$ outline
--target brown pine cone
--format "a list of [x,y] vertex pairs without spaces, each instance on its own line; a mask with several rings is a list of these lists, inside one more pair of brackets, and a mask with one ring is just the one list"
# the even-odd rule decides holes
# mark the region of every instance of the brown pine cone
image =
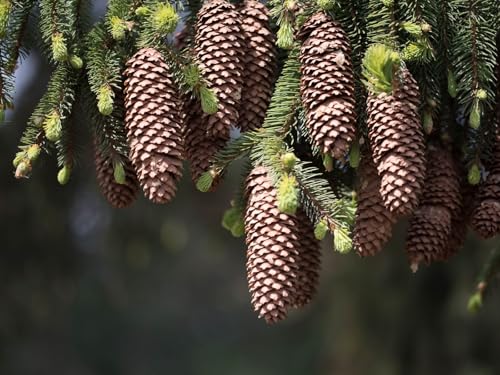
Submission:
[[212,115],[203,114],[203,123],[208,135],[228,139],[231,127],[238,125],[238,111],[240,107],[243,82],[243,61],[246,45],[242,29],[240,16],[233,5],[224,0],[208,0],[202,7],[197,15],[195,42],[195,54],[203,76],[218,98],[218,111]]
[[351,57],[351,47],[347,35],[339,24],[322,12],[315,14],[307,20],[301,29],[298,36],[303,42],[300,53],[301,71],[301,95],[306,114],[306,125],[316,146],[324,153],[329,155],[338,160],[343,160],[349,151],[350,146],[355,136],[356,117],[355,104],[355,83]]
[[451,231],[451,216],[449,210],[440,206],[423,206],[416,211],[410,221],[406,246],[407,252],[413,272],[417,271],[420,264],[424,264],[428,265],[433,262],[441,260],[445,257],[448,241]]
[[305,213],[301,209],[297,214],[297,218],[298,224],[296,228],[298,232],[299,246],[298,250],[299,252],[297,277],[295,285],[296,289],[296,296],[294,304],[295,307],[302,307],[308,304],[316,294],[319,282],[319,274],[321,262],[320,242],[315,238],[314,231],[314,227]]
[[380,193],[380,178],[375,167],[370,159],[363,158],[359,170],[360,181],[358,186],[357,193],[358,205],[357,209],[353,235],[353,245],[359,255],[363,257],[375,255],[381,251],[392,235],[392,229],[396,219],[384,205]]
[[244,68],[243,73],[243,85],[241,103],[239,117],[239,126],[242,131],[255,130],[261,127],[272,95],[275,76],[277,68],[277,53],[275,45],[274,34],[270,29],[269,12],[265,5],[256,0],[245,0],[242,5],[239,11],[242,19],[242,28],[246,42],[246,47],[243,59]]
[[103,155],[96,145],[94,146],[95,158],[94,158],[97,180],[101,191],[104,196],[111,205],[116,208],[124,208],[129,206],[137,199],[138,183],[134,172],[132,166],[128,160],[126,160],[123,166],[126,174],[125,184],[120,184],[115,181],[113,164],[111,160]]
[[267,323],[273,323],[283,319],[287,316],[288,310],[298,303],[296,285],[299,272],[299,256],[300,242],[296,229],[299,223],[296,217],[281,213],[277,206],[277,193],[264,167],[256,167],[248,176],[246,193],[248,198],[245,216],[245,228],[247,248],[247,276],[254,309],[259,314],[259,318],[264,318]]
[[162,56],[157,50],[150,48],[142,48],[127,63],[127,68],[124,73],[125,77],[125,96],[127,138],[130,148],[130,158],[135,169],[140,184],[147,198],[156,203],[167,203],[175,196],[178,182],[182,174],[182,156],[183,152],[182,135],[182,119],[180,111],[181,105],[176,88],[167,65]]
[[455,162],[451,153],[435,146],[430,146],[427,155],[427,172],[424,189],[420,201],[422,205],[435,205],[442,206],[448,209],[452,215],[462,210],[461,179]]
[[381,194],[385,205],[395,216],[404,216],[412,213],[418,205],[420,196],[424,185],[425,171],[425,148],[423,131],[420,123],[419,108],[419,90],[416,82],[407,69],[401,71],[399,85],[392,95],[382,93],[376,96],[373,94],[369,95],[367,103],[369,139],[374,161],[381,179]]
[[[192,180],[195,184],[204,172],[208,171],[211,166],[212,159],[217,152],[225,146],[226,139],[215,136],[208,136],[203,126],[202,113],[199,103],[186,101],[186,110],[186,120],[184,130],[184,139],[186,159],[189,163]],[[214,190],[220,181],[220,178],[216,178],[212,184],[212,190]]]

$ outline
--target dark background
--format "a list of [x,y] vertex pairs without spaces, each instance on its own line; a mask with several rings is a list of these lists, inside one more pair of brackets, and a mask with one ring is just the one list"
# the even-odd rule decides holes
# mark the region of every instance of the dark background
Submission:
[[55,161],[46,157],[38,163],[30,180],[15,181],[11,164],[24,125],[45,86],[49,67],[34,51],[18,72],[16,109],[0,129],[0,374],[5,375],[78,375],[235,374],[239,375],[352,374],[438,374],[478,375],[500,374],[500,292],[493,294],[482,311],[474,316],[467,312],[466,305],[478,272],[495,241],[482,242],[470,236],[465,249],[449,263],[420,270],[416,275],[411,274],[404,253],[404,223],[388,247],[378,258],[360,260],[355,254],[343,255],[333,253],[330,241],[325,241],[320,292],[310,307],[291,315],[288,320],[275,326],[268,326],[253,314],[246,285],[244,241],[232,238],[220,225],[220,218],[228,204],[238,172],[232,173],[217,192],[209,195],[196,192],[186,172],[174,203],[157,207],[142,198],[129,210],[113,210],[100,194],[95,180],[90,150],[84,150],[84,157],[66,187],[57,184]]

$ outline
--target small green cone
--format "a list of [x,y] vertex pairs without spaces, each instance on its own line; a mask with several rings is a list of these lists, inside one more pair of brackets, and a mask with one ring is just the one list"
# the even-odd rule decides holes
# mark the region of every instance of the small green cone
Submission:
[[114,105],[114,92],[109,85],[106,84],[100,87],[97,99],[98,99],[98,104],[97,102],[99,112],[104,116],[108,116],[112,114]]
[[482,294],[479,292],[474,293],[469,299],[468,303],[467,308],[469,312],[474,314],[478,312],[482,308],[483,302]]
[[481,113],[480,109],[479,104],[476,100],[472,107],[471,114],[470,112],[469,119],[469,126],[473,129],[477,129],[480,127],[481,121]]
[[291,171],[294,167],[297,161],[297,158],[294,153],[290,152],[289,153],[283,154],[281,157],[281,161],[285,170],[287,171]]
[[57,179],[60,185],[65,185],[69,182],[71,174],[71,169],[72,169],[70,165],[66,164],[59,171],[57,175]]
[[49,141],[54,142],[58,141],[62,135],[62,125],[60,116],[58,112],[54,110],[47,116],[43,124],[43,128],[45,132],[46,137]]
[[328,225],[326,220],[322,219],[317,224],[314,229],[314,235],[317,240],[323,240],[325,237],[328,231]]
[[71,55],[69,59],[70,64],[74,69],[78,70],[82,69],[83,65],[83,61],[79,56],[75,55]]
[[199,177],[199,178],[196,183],[196,188],[201,192],[206,192],[210,191],[211,187],[212,187],[213,181],[216,175],[215,171],[210,170],[205,172]]
[[477,185],[480,183],[481,179],[481,173],[479,165],[476,163],[474,163],[470,168],[468,172],[468,181],[470,185]]
[[278,204],[278,209],[282,212],[289,215],[295,215],[296,212],[299,205],[299,191],[297,187],[297,182],[295,176],[286,174],[284,174],[281,179],[279,184],[277,196]]
[[126,175],[125,170],[122,163],[120,162],[116,162],[115,161],[113,170],[114,178],[115,182],[122,185],[126,183]]

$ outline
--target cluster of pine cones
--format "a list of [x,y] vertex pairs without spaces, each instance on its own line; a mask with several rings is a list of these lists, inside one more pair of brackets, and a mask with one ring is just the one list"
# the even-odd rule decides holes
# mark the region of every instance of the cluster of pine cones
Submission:
[[[168,65],[160,53],[150,48],[140,50],[127,62],[125,90],[126,125],[131,164],[125,166],[126,182],[121,184],[114,183],[112,169],[101,157],[96,157],[99,180],[103,191],[113,205],[123,207],[132,202],[140,186],[149,199],[158,203],[168,202],[174,197],[181,174],[183,160],[188,160],[194,181],[210,168],[211,159],[229,140],[231,127],[239,127],[243,132],[261,127],[271,98],[277,63],[274,35],[270,28],[268,9],[256,0],[246,0],[236,7],[225,0],[208,0],[198,13],[192,49],[205,81],[218,98],[218,111],[214,114],[204,113],[198,100],[180,98]],[[357,254],[369,257],[380,252],[391,236],[394,224],[402,217],[410,217],[407,252],[414,271],[421,264],[448,259],[462,245],[468,224],[485,238],[500,233],[500,136],[491,172],[473,200],[463,171],[451,149],[439,144],[426,146],[419,113],[420,103],[419,87],[408,69],[400,68],[391,94],[367,93],[367,141],[359,169],[358,202],[353,241]],[[259,316],[271,323],[283,319],[291,309],[303,306],[311,300],[317,287],[320,264],[320,245],[314,234],[314,226],[300,208],[294,216],[279,211],[276,190],[268,170],[256,165],[247,178],[245,195],[247,200],[244,218],[247,247],[247,271],[252,303]],[[357,135],[357,123],[354,74],[349,40],[341,25],[322,12],[317,12],[306,21],[296,36],[302,43],[299,57],[301,65],[301,94],[306,124],[315,147],[333,159],[344,162]]]

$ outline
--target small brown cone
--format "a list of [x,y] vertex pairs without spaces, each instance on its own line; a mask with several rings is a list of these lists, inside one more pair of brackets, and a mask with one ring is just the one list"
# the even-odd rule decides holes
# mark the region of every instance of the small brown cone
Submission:
[[411,268],[415,273],[418,269],[420,264],[428,265],[433,262],[441,260],[446,249],[451,230],[451,217],[450,213],[446,208],[439,206],[423,206],[416,211],[410,221],[410,226],[406,244],[407,252],[410,262]]
[[315,14],[306,21],[299,33],[299,37],[303,42],[300,53],[301,71],[301,95],[306,114],[306,123],[313,141],[323,154],[327,154],[338,160],[343,160],[349,151],[350,146],[355,136],[356,117],[355,106],[355,82],[351,58],[351,47],[347,35],[339,24],[322,12]]
[[96,176],[101,191],[104,196],[111,205],[116,208],[124,208],[129,206],[137,199],[138,183],[134,172],[132,166],[128,160],[125,161],[124,170],[126,175],[125,184],[120,184],[115,181],[114,174],[114,170],[112,162],[109,158],[105,158],[98,148],[95,146],[95,159]]
[[424,184],[426,163],[424,137],[419,115],[419,90],[416,82],[408,70],[404,69],[400,75],[401,79],[393,94],[382,93],[376,96],[371,93],[367,102],[369,140],[378,172],[381,177],[381,194],[385,205],[395,216],[405,216],[411,214],[419,204],[419,200]]
[[208,0],[202,7],[197,15],[195,42],[194,46],[197,60],[209,88],[213,90],[218,100],[218,111],[212,115],[204,114],[203,124],[209,136],[213,136],[228,139],[231,127],[238,125],[238,110],[240,106],[243,81],[243,60],[246,44],[241,26],[240,16],[233,5],[224,0]]
[[358,203],[354,228],[353,239],[353,245],[359,255],[363,257],[375,255],[381,251],[392,235],[392,229],[396,219],[384,205],[379,191],[380,187],[380,178],[375,167],[369,159],[363,158],[359,170],[360,180],[357,191]]
[[156,203],[167,203],[175,196],[178,182],[182,174],[182,157],[183,153],[181,105],[176,88],[167,65],[162,56],[157,50],[150,48],[142,48],[127,63],[127,68],[124,73],[125,77],[125,96],[127,138],[130,148],[130,157],[140,184],[147,198]]
[[321,263],[320,243],[315,237],[314,232],[314,228],[308,217],[302,210],[297,213],[298,226],[297,227],[299,240],[300,244],[299,248],[298,269],[296,283],[296,298],[294,304],[295,307],[302,307],[308,304],[316,294],[319,282],[319,274]]
[[[190,167],[192,180],[195,184],[204,172],[208,171],[214,156],[226,143],[225,138],[213,137],[209,137],[206,132],[203,126],[202,113],[199,103],[193,102],[186,107],[186,121],[184,131],[185,154]],[[221,179],[216,177],[212,184],[212,190],[214,190]]]
[[422,195],[421,204],[410,221],[406,246],[412,270],[416,271],[421,263],[428,265],[432,262],[447,260],[454,252],[455,241],[460,241],[459,237],[453,235],[452,230],[460,226],[458,215],[463,214],[463,202],[461,186],[461,177],[450,152],[430,145],[427,155],[427,175],[425,181],[425,187]]
[[[484,182],[479,187],[475,198],[472,212],[471,225],[474,231],[483,238],[488,239],[500,234],[500,167],[493,166],[490,173]],[[500,152],[500,142],[498,148],[496,152]]]
[[265,5],[256,0],[245,0],[242,5],[239,11],[242,18],[242,28],[246,42],[246,47],[243,59],[244,66],[243,75],[243,86],[240,111],[239,116],[239,126],[242,131],[255,130],[261,127],[272,95],[274,79],[277,68],[277,53],[275,45],[274,34],[271,30],[269,19],[269,10]]

